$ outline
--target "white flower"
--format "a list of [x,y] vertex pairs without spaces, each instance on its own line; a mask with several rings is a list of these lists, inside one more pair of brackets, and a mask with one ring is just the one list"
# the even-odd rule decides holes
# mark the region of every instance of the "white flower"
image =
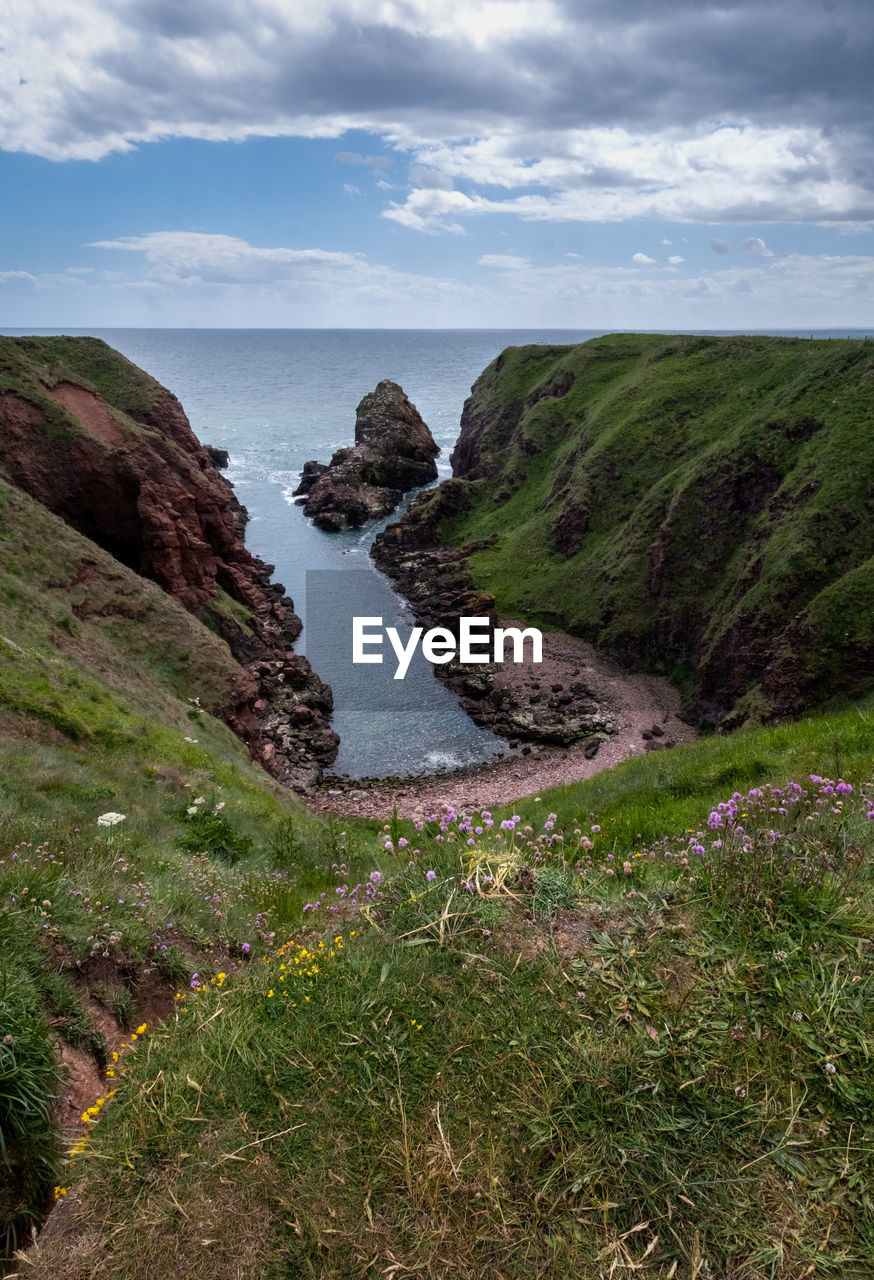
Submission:
[[185,736],[184,739],[187,742],[193,744],[197,744],[198,740],[194,738],[189,736]]
[[225,806],[225,802],[220,802],[216,804],[214,810],[214,814],[218,814]]
[[99,816],[97,820],[97,824],[104,827],[111,827],[125,820],[126,815],[114,812],[108,812]]
[[205,798],[202,796],[194,799],[193,804],[196,806],[205,803]]
[[198,814],[198,808],[195,806],[189,806],[186,811],[189,816]]

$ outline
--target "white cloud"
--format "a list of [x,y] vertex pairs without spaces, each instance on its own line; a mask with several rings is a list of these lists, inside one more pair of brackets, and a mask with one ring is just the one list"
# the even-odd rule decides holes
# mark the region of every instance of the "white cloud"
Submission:
[[680,265],[685,262],[685,258],[680,255],[671,255],[668,260],[670,265]]
[[632,261],[639,265],[652,265],[656,260],[641,252],[638,252],[633,255]]
[[387,265],[370,263],[363,254],[328,251],[317,248],[259,247],[233,236],[183,231],[163,231],[93,243],[92,248],[142,254],[146,263],[146,280],[127,280],[125,287],[158,290],[168,297],[183,294],[262,297],[284,302],[322,299],[323,295],[402,306],[416,297],[424,304],[446,304],[481,296],[482,291],[461,281],[399,271]]
[[634,132],[617,126],[526,133],[507,128],[476,140],[430,142],[395,131],[393,145],[410,152],[424,168],[432,168],[465,184],[525,191],[503,197],[453,194],[459,198],[440,204],[414,188],[403,203],[392,203],[383,215],[413,230],[440,230],[445,212],[461,218],[500,212],[530,221],[618,221],[633,218],[661,219],[676,222],[838,222],[864,209],[874,216],[874,200],[857,179],[842,176],[833,141],[814,126],[761,127],[735,124],[697,127],[691,135],[677,130]]
[[40,275],[23,270],[0,272],[0,293],[8,310],[14,303],[17,325],[137,323],[197,324],[206,313],[215,325],[414,325],[468,325],[533,327],[551,325],[599,330],[725,328],[814,328],[870,325],[874,278],[874,255],[794,255],[770,259],[724,258],[712,269],[689,272],[650,270],[651,263],[600,267],[565,258],[549,266],[536,266],[518,254],[481,255],[494,272],[485,283],[399,271],[361,255],[286,246],[260,247],[229,235],[164,231],[100,242],[100,250],[123,263],[125,271],[96,271],[84,277],[62,272]]
[[759,237],[749,237],[743,240],[743,249],[747,252],[755,256],[764,257],[773,257],[773,251],[769,249],[764,240]]
[[[350,129],[362,130],[435,177],[418,179],[407,203],[391,206],[386,215],[411,229],[460,231],[457,218],[497,211],[530,220],[601,221],[643,217],[707,223],[796,221],[867,226],[874,220],[874,171],[868,109],[874,33],[869,0],[842,0],[838,6],[773,2],[754,11],[741,0],[677,3],[632,0],[620,9],[599,0],[576,6],[565,0],[310,0],[211,0],[209,6],[163,0],[28,0],[7,23],[0,52],[0,147],[60,160],[91,159],[172,137],[239,141],[251,137],[338,138]],[[517,193],[502,199],[479,197],[447,219],[419,208],[420,190],[447,189],[451,180]],[[382,170],[393,158],[376,150],[338,152],[340,162]],[[767,47],[780,47],[779,60],[761,57]]]
[[448,175],[421,165],[415,165],[410,168],[409,178],[414,187],[431,190],[440,190],[451,191],[454,185],[452,177]]
[[722,255],[726,255],[735,251],[735,247],[734,243],[726,239],[717,237],[712,237],[709,242],[710,248],[713,252]]
[[531,266],[530,259],[508,253],[506,254],[484,254],[478,260],[479,265],[496,268],[512,270],[519,270]]
[[335,158],[340,162],[353,165],[361,165],[376,169],[384,169],[392,164],[392,157],[384,155],[364,155],[354,152],[342,152],[337,154]]

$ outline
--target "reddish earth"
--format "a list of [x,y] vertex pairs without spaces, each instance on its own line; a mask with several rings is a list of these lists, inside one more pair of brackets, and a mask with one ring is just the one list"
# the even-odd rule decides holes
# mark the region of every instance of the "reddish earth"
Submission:
[[665,679],[627,672],[608,660],[587,642],[559,633],[544,633],[544,663],[506,664],[499,680],[516,684],[522,694],[533,680],[544,686],[568,682],[578,670],[612,709],[616,733],[603,739],[596,755],[587,759],[585,742],[566,748],[533,749],[527,757],[515,752],[507,758],[467,773],[383,784],[364,789],[352,782],[343,790],[333,787],[319,791],[310,803],[313,808],[354,816],[388,818],[395,804],[401,817],[411,817],[417,809],[435,810],[444,801],[468,811],[511,804],[518,799],[586,778],[615,765],[634,754],[664,748],[694,739],[695,731],[677,717],[682,705],[679,694]]
[[61,382],[45,390],[58,401],[105,443],[113,444],[125,441],[125,434],[119,424],[109,411],[104,401],[95,393],[73,383]]
[[[0,392],[0,439],[3,475],[132,570],[156,582],[197,618],[218,601],[221,591],[251,611],[251,627],[244,630],[228,608],[212,609],[212,618],[244,672],[222,716],[266,769],[288,785],[308,789],[335,758],[339,740],[330,727],[332,692],[292,648],[302,626],[282,585],[272,580],[273,567],[249,553],[243,540],[248,514],[194,433],[177,397],[109,348],[91,339],[70,339],[71,360],[85,353],[113,373],[113,403],[71,377],[58,379],[51,388],[35,383],[28,393]],[[21,352],[31,352],[34,340],[21,340]]]

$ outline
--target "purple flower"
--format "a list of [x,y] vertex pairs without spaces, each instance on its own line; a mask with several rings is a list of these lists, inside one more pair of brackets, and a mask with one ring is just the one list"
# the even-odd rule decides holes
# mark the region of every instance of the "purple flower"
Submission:
[[250,943],[246,942],[241,945],[241,949],[243,953],[249,953],[250,949]]
[[710,814],[708,821],[708,826],[711,830],[715,830],[723,826],[721,815],[715,810]]
[[436,872],[433,870],[428,870],[426,873],[426,880],[431,881],[436,880]]
[[840,794],[851,794],[853,790],[852,785],[841,780],[838,783],[836,789]]
[[813,774],[810,774],[809,777],[811,782],[817,784],[822,783],[823,780],[821,776]]
[[400,848],[407,848],[409,841],[404,837],[400,837],[398,843]]

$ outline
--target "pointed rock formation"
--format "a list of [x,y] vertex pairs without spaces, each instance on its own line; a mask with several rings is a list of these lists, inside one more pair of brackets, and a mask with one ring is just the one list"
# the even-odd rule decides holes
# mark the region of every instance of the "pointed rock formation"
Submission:
[[422,417],[398,384],[384,379],[357,407],[354,447],[338,450],[327,465],[310,460],[305,464],[297,490],[304,512],[321,529],[330,531],[359,526],[393,512],[406,491],[426,485],[437,478],[435,459],[439,449]]

